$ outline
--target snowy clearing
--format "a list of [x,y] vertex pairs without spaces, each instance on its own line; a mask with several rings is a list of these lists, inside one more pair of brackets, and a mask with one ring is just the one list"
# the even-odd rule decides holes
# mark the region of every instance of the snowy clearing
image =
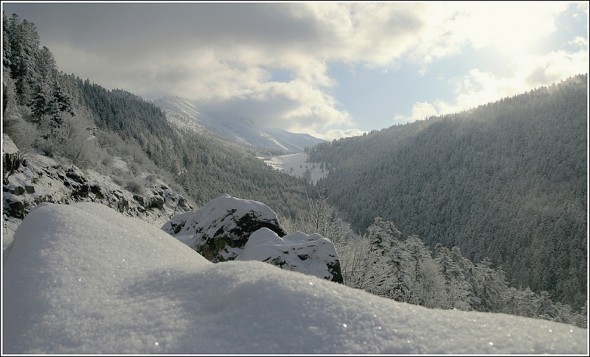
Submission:
[[296,153],[285,155],[273,156],[270,158],[262,158],[266,164],[277,170],[287,173],[296,177],[305,177],[308,170],[309,172],[309,177],[313,185],[317,184],[318,180],[324,178],[328,175],[329,171],[321,168],[319,163],[306,162],[309,156],[305,153]]

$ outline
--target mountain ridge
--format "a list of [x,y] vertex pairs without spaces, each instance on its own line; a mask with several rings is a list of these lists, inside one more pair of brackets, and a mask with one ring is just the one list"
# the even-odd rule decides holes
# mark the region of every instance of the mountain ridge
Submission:
[[310,147],[326,141],[304,133],[294,133],[283,129],[261,126],[250,120],[228,117],[201,112],[192,101],[176,96],[164,96],[153,101],[154,104],[163,110],[176,121],[183,125],[199,132],[204,132],[208,131],[227,140],[284,153],[294,153],[303,152],[306,147]]
[[325,164],[331,174],[319,184],[326,186],[330,202],[337,206],[354,228],[361,231],[370,225],[376,216],[393,222],[401,231],[418,236],[430,246],[440,243],[448,247],[458,246],[469,259],[478,262],[487,257],[506,271],[512,283],[518,286],[528,286],[535,291],[547,291],[558,300],[580,308],[586,303],[586,216],[587,174],[585,166],[587,155],[585,134],[587,130],[587,75],[579,75],[568,80],[484,105],[468,111],[389,128],[363,136],[319,145],[310,150],[311,161]]

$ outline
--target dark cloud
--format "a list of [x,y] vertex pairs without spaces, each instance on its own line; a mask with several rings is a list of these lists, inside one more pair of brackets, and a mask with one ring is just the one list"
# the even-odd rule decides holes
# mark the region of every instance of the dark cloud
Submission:
[[43,40],[49,43],[60,42],[70,43],[88,51],[112,51],[113,57],[125,52],[175,50],[189,49],[196,46],[273,44],[279,46],[286,46],[314,41],[321,37],[317,23],[308,17],[293,16],[291,9],[292,5],[287,4],[193,3],[123,3],[51,3],[29,4],[5,4],[5,12],[10,13],[14,12],[36,24],[41,33]]
[[278,97],[273,98],[265,97],[260,98],[246,97],[234,97],[223,100],[205,101],[201,101],[197,103],[198,107],[204,112],[216,117],[228,117],[236,119],[254,119],[260,125],[274,127],[278,126],[283,127],[285,123],[280,123],[281,118],[283,118],[285,113],[295,109],[301,105],[298,101],[284,96]]

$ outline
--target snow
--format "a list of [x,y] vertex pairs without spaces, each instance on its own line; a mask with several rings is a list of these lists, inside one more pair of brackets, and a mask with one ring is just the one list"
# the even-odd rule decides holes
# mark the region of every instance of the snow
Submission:
[[126,162],[121,158],[117,156],[113,156],[112,168],[118,170],[119,170],[122,172],[130,172],[127,162]]
[[[174,235],[178,239],[189,246],[194,247],[198,244],[202,244],[204,239],[215,236],[217,232],[221,229],[225,232],[231,232],[237,229],[236,220],[248,214],[255,214],[258,221],[278,222],[277,215],[272,209],[260,202],[233,197],[227,194],[224,194],[212,200],[194,212],[187,212],[173,216],[170,221],[162,226],[162,230]],[[181,229],[175,233],[173,227],[181,225]]]
[[17,146],[16,146],[12,140],[8,135],[3,133],[2,142],[2,153],[5,154],[13,154],[18,152],[19,151]]
[[[141,215],[145,221],[161,225],[168,222],[170,215],[183,210],[183,206],[179,207],[178,201],[180,197],[175,191],[170,189],[162,190],[165,184],[161,179],[148,177],[152,176],[145,172],[137,176],[145,190],[143,196],[147,199],[153,197],[157,191],[162,193],[161,197],[165,200],[163,209],[143,209],[134,198],[134,194],[121,187],[109,177],[90,169],[83,172],[68,161],[58,157],[48,157],[35,152],[29,152],[24,155],[27,164],[22,164],[18,170],[9,176],[3,187],[3,205],[4,210],[15,202],[21,202],[27,210],[41,202],[49,201],[66,203],[81,199],[94,200],[115,205],[122,200],[128,202],[128,214]],[[7,216],[6,211],[4,215],[2,234],[2,248],[4,257],[10,248],[13,238],[14,232],[22,220],[14,216]],[[68,171],[86,180],[89,186],[94,186],[100,188],[102,199],[92,192],[86,197],[74,198],[73,193],[73,180],[66,177]],[[3,151],[10,150],[18,152],[11,139],[4,134]],[[127,163],[117,157],[113,157],[113,167],[123,171],[127,170]],[[20,193],[13,193],[18,189],[22,189]]]
[[318,180],[327,177],[329,171],[325,169],[322,170],[319,163],[315,163],[307,162],[308,158],[308,154],[304,153],[296,153],[292,154],[273,156],[268,159],[262,158],[265,163],[277,170],[282,171],[296,177],[304,177],[307,170],[309,170],[311,177],[311,184],[316,184]]
[[330,264],[334,264],[339,259],[333,243],[329,240],[316,233],[308,235],[301,232],[290,233],[282,238],[268,228],[262,228],[251,234],[242,251],[238,254],[235,260],[240,261],[244,261],[253,260],[266,262],[276,260],[280,262],[281,268],[327,279],[332,280],[332,274],[329,268]]
[[310,353],[465,354],[550,353],[587,354],[587,330],[564,324],[500,314],[435,310],[393,301],[322,279],[281,269],[266,263],[251,261],[236,261],[213,264],[159,228],[134,218],[126,217],[107,207],[94,203],[78,203],[69,205],[43,204],[31,211],[15,233],[13,246],[3,263],[3,353],[132,353],[136,354],[287,353],[306,354]]

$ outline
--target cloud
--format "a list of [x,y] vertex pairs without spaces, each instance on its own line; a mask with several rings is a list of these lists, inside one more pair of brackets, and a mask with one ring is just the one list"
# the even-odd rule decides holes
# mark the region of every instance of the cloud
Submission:
[[356,129],[351,129],[343,130],[331,129],[333,130],[328,130],[324,133],[317,133],[313,136],[316,136],[325,140],[330,141],[343,138],[356,136],[360,136],[368,132]]
[[[471,46],[477,50],[489,49],[481,52],[491,56],[493,60],[503,64],[501,73],[472,67],[465,75],[448,79],[454,94],[454,99],[450,101],[437,99],[430,101],[419,101],[414,104],[409,115],[398,114],[394,115],[394,121],[400,123],[423,119],[432,115],[442,115],[462,111],[542,86],[546,86],[575,75],[587,72],[589,63],[588,56],[588,39],[579,36],[563,44],[564,48],[543,53],[535,50],[547,36],[556,30],[556,16],[568,9],[571,4],[550,2],[538,7],[532,6],[528,3],[514,3],[508,12],[494,3],[457,5],[456,17],[450,20],[448,25],[451,48],[455,48],[461,44]],[[436,47],[436,41],[431,41],[432,46]],[[425,52],[435,53],[432,48]]]
[[250,119],[254,118],[258,124],[269,126],[275,126],[279,125],[289,130],[299,132],[325,130],[330,126],[352,126],[352,119],[348,113],[338,109],[334,98],[326,94],[317,88],[311,88],[309,83],[303,80],[293,80],[289,82],[271,82],[263,83],[239,95],[225,97],[210,101],[204,100],[197,100],[197,104],[203,111],[217,115],[226,115],[237,118]]
[[[514,66],[526,69],[527,76],[519,75],[518,82],[474,69],[455,84],[456,103],[419,101],[408,118],[417,118],[490,99],[496,89],[496,96],[522,87],[522,83],[542,83],[559,76],[569,63],[585,61],[578,55],[557,52],[552,56],[526,57],[539,39],[556,30],[555,16],[568,7],[562,3],[459,3],[364,3],[308,2],[298,3],[147,3],[11,4],[12,9],[29,7],[32,22],[37,24],[43,43],[52,50],[61,69],[90,79],[108,88],[122,88],[151,99],[168,94],[195,100],[201,109],[214,110],[223,115],[246,117],[261,124],[271,124],[285,129],[325,135],[337,125],[345,134],[356,127],[355,121],[329,90],[339,84],[328,73],[333,62],[360,64],[380,70],[397,70],[406,62],[421,65],[424,74],[435,60],[458,55],[467,46],[492,49],[500,56],[513,55],[533,62]],[[290,73],[290,80],[279,82],[272,80],[272,72],[278,70]],[[588,48],[587,39],[579,38],[572,45]],[[500,61],[510,62],[504,56]]]
[[555,16],[568,8],[568,2],[547,2],[531,4],[530,2],[512,2],[508,4],[495,2],[479,3],[466,2],[459,4],[453,4],[453,8],[458,11],[453,24],[454,34],[458,41],[465,41],[477,49],[489,46],[499,51],[515,54],[528,52],[537,42],[556,30]]
[[425,102],[418,102],[413,106],[412,111],[411,118],[414,120],[418,120],[426,118],[434,115],[437,114],[437,110],[433,104]]
[[[385,65],[402,56],[414,42],[424,23],[420,16],[421,5],[371,3],[367,4],[329,3],[229,4],[96,4],[35,4],[43,40],[53,51],[60,67],[66,72],[88,77],[109,88],[123,88],[150,98],[162,95],[174,95],[196,100],[204,107],[212,107],[214,103],[228,110],[228,115],[241,114],[261,123],[275,122],[278,126],[289,129],[318,130],[334,125],[354,126],[350,116],[326,90],[336,84],[327,72],[331,61],[362,62],[374,65]],[[278,83],[269,80],[272,69],[288,70],[294,78],[290,82]],[[58,21],[63,26],[54,26]]]
[[[587,40],[584,48],[574,52],[570,52],[563,50],[553,51],[543,55],[527,55],[514,60],[510,64],[511,72],[505,76],[500,76],[490,72],[486,72],[476,68],[469,71],[467,75],[453,79],[454,101],[435,100],[431,102],[418,102],[413,105],[410,116],[396,115],[394,121],[400,123],[423,119],[432,115],[443,115],[470,109],[480,105],[496,101],[502,98],[519,94],[531,89],[550,85],[561,80],[586,72],[589,64]],[[582,40],[577,43],[584,44]]]

